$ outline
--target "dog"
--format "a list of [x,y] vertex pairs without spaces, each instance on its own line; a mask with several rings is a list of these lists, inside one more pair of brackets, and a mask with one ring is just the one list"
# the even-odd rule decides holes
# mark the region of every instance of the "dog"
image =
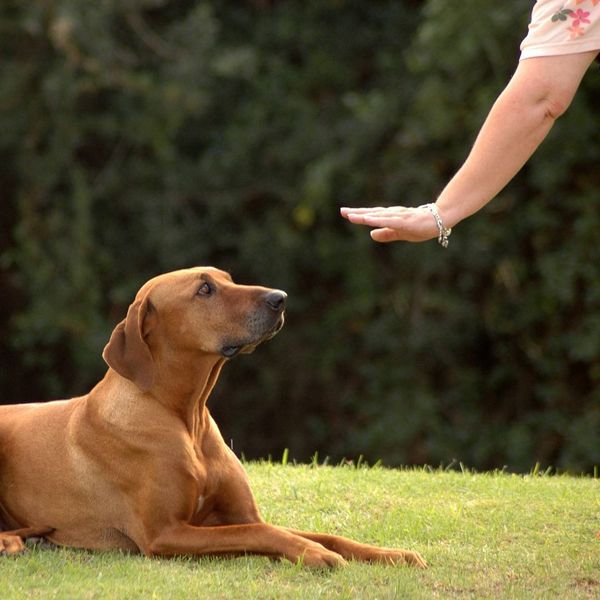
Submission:
[[224,364],[238,354],[251,352],[259,344],[273,337],[283,326],[286,295],[283,291],[257,286],[237,285],[227,273],[211,267],[195,267],[156,276],[141,287],[123,320],[115,327],[102,354],[109,367],[103,379],[85,396],[45,403],[0,406],[0,554],[15,554],[23,550],[26,537],[43,537],[58,545],[96,550],[118,549],[152,556],[256,554],[285,559],[312,567],[336,567],[353,560],[425,567],[425,562],[417,552],[374,547],[334,535],[304,532],[267,524],[261,516],[242,465],[224,441],[206,403]]

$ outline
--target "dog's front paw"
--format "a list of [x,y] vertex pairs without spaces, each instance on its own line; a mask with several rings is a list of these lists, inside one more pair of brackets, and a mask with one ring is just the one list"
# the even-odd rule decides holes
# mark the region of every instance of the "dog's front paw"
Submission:
[[309,543],[302,551],[295,562],[297,562],[308,567],[315,568],[331,568],[344,566],[348,563],[346,561],[341,555],[327,549],[317,543]]
[[25,545],[23,541],[20,537],[13,535],[0,534],[0,555],[11,555],[16,554],[25,550]]
[[382,549],[376,558],[377,562],[382,562],[393,565],[401,565],[403,564],[424,569],[428,568],[427,564],[421,555],[417,552],[404,550]]

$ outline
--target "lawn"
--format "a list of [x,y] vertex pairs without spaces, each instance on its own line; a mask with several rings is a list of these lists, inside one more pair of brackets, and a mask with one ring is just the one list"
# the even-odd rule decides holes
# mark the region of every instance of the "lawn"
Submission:
[[246,466],[264,516],[269,522],[305,529],[336,533],[374,544],[419,550],[431,567],[427,570],[354,563],[333,571],[313,571],[288,563],[257,557],[229,559],[151,559],[114,553],[94,553],[64,549],[34,548],[18,557],[0,557],[0,594],[2,598],[127,599],[163,598],[249,600],[253,599],[416,598],[600,598],[600,479],[541,475],[480,474],[439,470],[413,470],[250,463]]

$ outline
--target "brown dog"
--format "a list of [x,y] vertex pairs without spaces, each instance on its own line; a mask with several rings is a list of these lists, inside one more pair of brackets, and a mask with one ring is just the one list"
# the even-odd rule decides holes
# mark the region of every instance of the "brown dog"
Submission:
[[414,552],[376,548],[333,535],[306,533],[266,524],[261,518],[242,465],[225,443],[205,404],[224,363],[239,352],[248,352],[277,333],[283,324],[286,295],[283,291],[234,284],[229,275],[213,268],[194,268],[165,274],[148,281],[139,291],[125,318],[115,329],[102,355],[110,367],[102,381],[86,396],[42,404],[0,406],[0,532],[0,553],[13,554],[23,549],[23,538],[42,535],[56,544],[91,549],[121,549],[162,556],[252,553],[285,558],[312,566],[337,566],[349,559],[426,566],[422,558]]

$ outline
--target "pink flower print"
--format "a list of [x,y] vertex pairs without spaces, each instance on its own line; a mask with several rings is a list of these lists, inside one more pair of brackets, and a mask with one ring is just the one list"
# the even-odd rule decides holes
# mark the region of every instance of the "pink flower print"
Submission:
[[570,14],[571,18],[573,19],[572,24],[575,28],[582,24],[588,24],[591,22],[588,18],[590,14],[590,11],[585,11],[581,9],[578,9]]
[[573,39],[583,35],[585,31],[579,24],[575,24],[575,22],[572,23],[574,24],[566,29],[570,32],[570,38]]

